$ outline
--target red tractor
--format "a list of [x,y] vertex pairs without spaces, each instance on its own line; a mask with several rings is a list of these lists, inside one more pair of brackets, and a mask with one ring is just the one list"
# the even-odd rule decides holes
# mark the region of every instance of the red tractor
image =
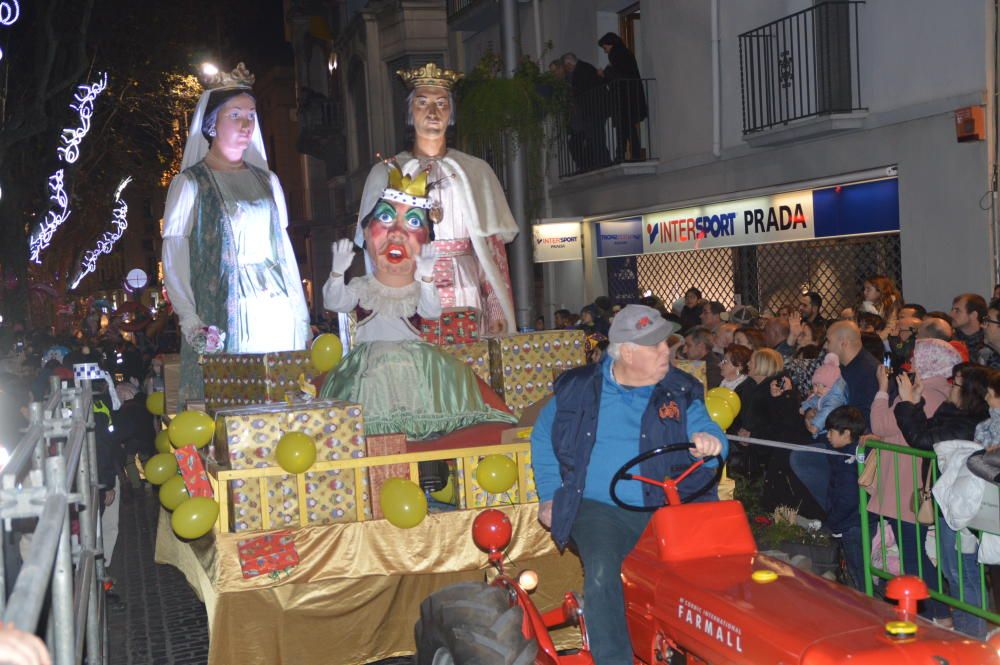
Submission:
[[[742,504],[732,501],[682,504],[676,485],[705,461],[699,460],[677,478],[661,481],[630,475],[629,470],[649,457],[691,447],[687,443],[661,447],[630,460],[619,470],[611,484],[611,497],[625,508],[614,491],[620,480],[635,480],[663,487],[668,505],[658,509],[622,569],[626,610],[635,662],[649,665],[744,664],[799,664],[803,665],[917,663],[944,665],[1000,663],[997,644],[986,644],[937,626],[917,616],[917,602],[928,597],[927,586],[917,577],[900,577],[889,582],[885,595],[898,603],[895,607],[758,553]],[[475,519],[472,538],[488,555],[498,574],[490,584],[466,583],[444,588],[425,599],[416,628],[417,665],[528,665],[532,664],[592,665],[583,605],[573,592],[566,593],[561,606],[541,613],[528,595],[533,583],[527,570],[516,580],[504,572],[503,552],[511,537],[511,523],[501,511],[489,509]],[[548,631],[568,625],[578,626],[582,647],[569,652],[558,652]]]

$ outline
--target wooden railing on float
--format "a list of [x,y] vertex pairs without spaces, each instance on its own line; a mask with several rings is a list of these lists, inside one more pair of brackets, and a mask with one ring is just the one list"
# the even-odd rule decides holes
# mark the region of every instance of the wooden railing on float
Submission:
[[367,457],[332,461],[316,462],[306,473],[290,474],[279,467],[232,469],[209,459],[207,467],[209,478],[220,507],[217,528],[219,532],[228,533],[233,531],[230,521],[229,507],[230,483],[241,479],[250,484],[255,478],[260,490],[261,529],[268,530],[272,528],[267,486],[267,479],[291,476],[295,478],[298,496],[298,526],[308,526],[308,509],[305,499],[306,474],[352,469],[357,500],[357,521],[368,521],[370,496],[360,489],[366,486],[366,471],[372,467],[407,464],[409,468],[409,479],[419,484],[418,463],[428,461],[455,460],[457,473],[463,478],[464,506],[472,506],[475,496],[475,487],[472,481],[479,460],[488,454],[513,455],[517,470],[517,485],[509,493],[516,503],[528,503],[528,475],[526,457],[530,452],[530,442],[515,443]]

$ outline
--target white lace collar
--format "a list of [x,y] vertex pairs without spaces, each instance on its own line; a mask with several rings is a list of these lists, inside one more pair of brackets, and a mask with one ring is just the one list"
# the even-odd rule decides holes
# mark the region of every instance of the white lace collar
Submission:
[[372,274],[354,278],[347,286],[358,298],[358,303],[361,308],[379,315],[394,318],[409,318],[416,313],[420,297],[420,284],[415,281],[408,285],[401,287],[392,287],[379,282]]

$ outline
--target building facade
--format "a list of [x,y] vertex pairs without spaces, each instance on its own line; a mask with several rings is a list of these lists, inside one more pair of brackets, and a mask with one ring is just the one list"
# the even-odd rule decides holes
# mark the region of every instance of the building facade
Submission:
[[[611,156],[595,159],[574,150],[564,129],[549,154],[544,218],[579,223],[578,258],[544,264],[543,315],[561,307],[576,309],[603,293],[624,301],[649,291],[671,303],[693,284],[726,305],[742,302],[772,308],[793,300],[802,288],[818,289],[828,300],[827,314],[860,298],[861,282],[868,274],[886,274],[899,281],[906,299],[945,309],[954,293],[991,291],[996,278],[994,197],[996,56],[994,4],[983,0],[884,0],[877,2],[766,0],[750,3],[739,0],[534,0],[518,3],[520,51],[544,65],[567,52],[603,70],[609,59],[596,42],[607,32],[619,33],[635,56],[643,83],[641,111],[615,97],[592,113],[586,140]],[[337,229],[353,223],[362,180],[376,152],[390,153],[401,146],[401,93],[392,73],[399,67],[433,60],[469,71],[485,53],[499,51],[503,32],[496,0],[314,2],[308,12],[327,11],[331,27],[326,78],[328,99],[343,111],[344,164],[326,181]],[[296,74],[323,72],[300,57],[296,49]],[[589,105],[603,92],[573,100],[576,105]],[[535,242],[551,242],[542,227]]]

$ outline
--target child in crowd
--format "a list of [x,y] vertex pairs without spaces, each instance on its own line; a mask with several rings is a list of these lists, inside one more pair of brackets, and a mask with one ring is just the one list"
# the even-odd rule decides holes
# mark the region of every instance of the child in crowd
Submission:
[[992,483],[1000,485],[1000,372],[994,371],[989,376],[986,400],[989,407],[989,418],[976,425],[974,441],[984,446],[985,450],[971,454],[967,461],[968,468],[976,475]]
[[825,418],[828,441],[835,450],[852,456],[848,458],[832,455],[828,456],[830,471],[826,508],[827,518],[824,525],[840,542],[843,550],[851,585],[857,589],[864,591],[862,543],[859,506],[858,477],[853,458],[861,435],[865,430],[866,425],[865,418],[857,408],[844,405],[836,408]]
[[806,427],[815,439],[820,439],[827,432],[826,421],[829,414],[835,409],[847,403],[846,383],[841,376],[839,360],[835,354],[829,353],[813,374],[812,381],[812,393],[801,405],[800,412],[806,416],[805,421]]

